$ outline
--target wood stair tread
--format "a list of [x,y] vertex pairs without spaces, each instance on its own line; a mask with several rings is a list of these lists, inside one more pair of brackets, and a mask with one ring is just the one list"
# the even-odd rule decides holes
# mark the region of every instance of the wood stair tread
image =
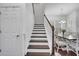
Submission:
[[34,25],[34,27],[46,27],[43,25]]
[[49,42],[46,40],[30,40],[30,42]]
[[36,25],[45,25],[43,24],[33,24]]
[[34,26],[34,27],[45,28],[45,26],[41,26],[37,25],[39,26]]
[[44,28],[33,28],[36,29],[46,29]]
[[37,25],[39,26],[33,26],[36,27],[45,27],[43,26]]
[[29,52],[25,55],[28,56],[50,56],[50,53],[48,52]]
[[45,26],[43,25],[33,25],[36,26]]
[[48,42],[30,42],[29,45],[48,45]]
[[43,25],[34,25],[34,27],[46,27]]
[[31,38],[47,38],[47,36],[31,36]]
[[34,34],[47,34],[45,33],[31,33]]
[[29,45],[28,49],[49,49],[48,45]]

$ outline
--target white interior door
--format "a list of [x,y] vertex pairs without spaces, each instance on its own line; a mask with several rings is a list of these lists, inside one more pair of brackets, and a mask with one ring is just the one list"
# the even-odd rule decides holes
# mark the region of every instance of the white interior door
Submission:
[[0,27],[1,31],[0,36],[0,48],[1,50],[0,55],[5,56],[3,55],[8,56],[13,55],[14,56],[18,55],[22,55],[22,32],[21,34],[22,30],[22,27],[21,29],[22,25],[21,12],[21,8],[19,7],[13,6],[9,6],[3,5],[5,6],[0,7],[0,13],[1,11],[0,19],[1,23],[0,21],[1,25],[1,29]]
[[1,54],[1,18],[0,20],[0,56]]

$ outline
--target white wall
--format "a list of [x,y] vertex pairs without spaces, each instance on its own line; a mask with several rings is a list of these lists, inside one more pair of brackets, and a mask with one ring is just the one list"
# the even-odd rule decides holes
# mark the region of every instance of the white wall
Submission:
[[36,3],[35,5],[34,3],[34,7],[35,17],[35,23],[38,24],[43,24],[44,22],[44,8],[43,4]]
[[[30,4],[16,4],[12,3],[14,4],[0,4],[0,10],[2,13],[0,16],[0,22],[1,20],[0,24],[1,22],[0,26],[2,26],[0,28],[2,32],[0,35],[0,43],[1,41],[0,49],[2,50],[0,54],[0,55],[13,56],[17,56],[15,55],[20,56],[21,56],[25,54],[24,51],[25,53],[25,49],[27,49],[28,43],[27,45],[26,40],[28,42],[30,39],[30,37],[32,30],[34,22],[33,21],[32,5]],[[16,37],[18,35],[21,37]],[[24,37],[24,33],[25,35],[25,40]]]
[[67,30],[66,28],[67,32],[77,33],[76,32],[76,23],[77,15],[76,11],[74,11],[68,15],[67,18]]
[[77,38],[77,27],[76,22],[77,24],[76,20],[77,22],[77,11],[75,9],[74,11],[69,14],[68,13],[67,20],[67,24],[66,33],[68,38],[69,35],[73,35],[74,38]]
[[34,24],[34,18],[32,5],[30,2],[29,4],[25,4],[24,15],[25,13],[23,24],[23,34],[25,34],[24,47],[24,54],[28,53],[27,52],[27,48],[29,44],[29,42],[31,38],[30,39],[33,28]]
[[79,9],[77,10],[77,14],[76,25],[76,29],[78,37],[79,39]]

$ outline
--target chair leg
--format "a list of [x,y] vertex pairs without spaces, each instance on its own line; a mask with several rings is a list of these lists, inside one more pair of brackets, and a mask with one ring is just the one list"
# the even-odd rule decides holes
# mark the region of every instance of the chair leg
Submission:
[[77,56],[77,54],[76,53],[72,51],[68,51],[68,56]]

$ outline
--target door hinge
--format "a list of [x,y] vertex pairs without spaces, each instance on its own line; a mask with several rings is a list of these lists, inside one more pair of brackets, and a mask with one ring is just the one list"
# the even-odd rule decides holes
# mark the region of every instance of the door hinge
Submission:
[[1,48],[0,51],[1,53]]
[[0,32],[1,33],[2,33],[1,29]]

